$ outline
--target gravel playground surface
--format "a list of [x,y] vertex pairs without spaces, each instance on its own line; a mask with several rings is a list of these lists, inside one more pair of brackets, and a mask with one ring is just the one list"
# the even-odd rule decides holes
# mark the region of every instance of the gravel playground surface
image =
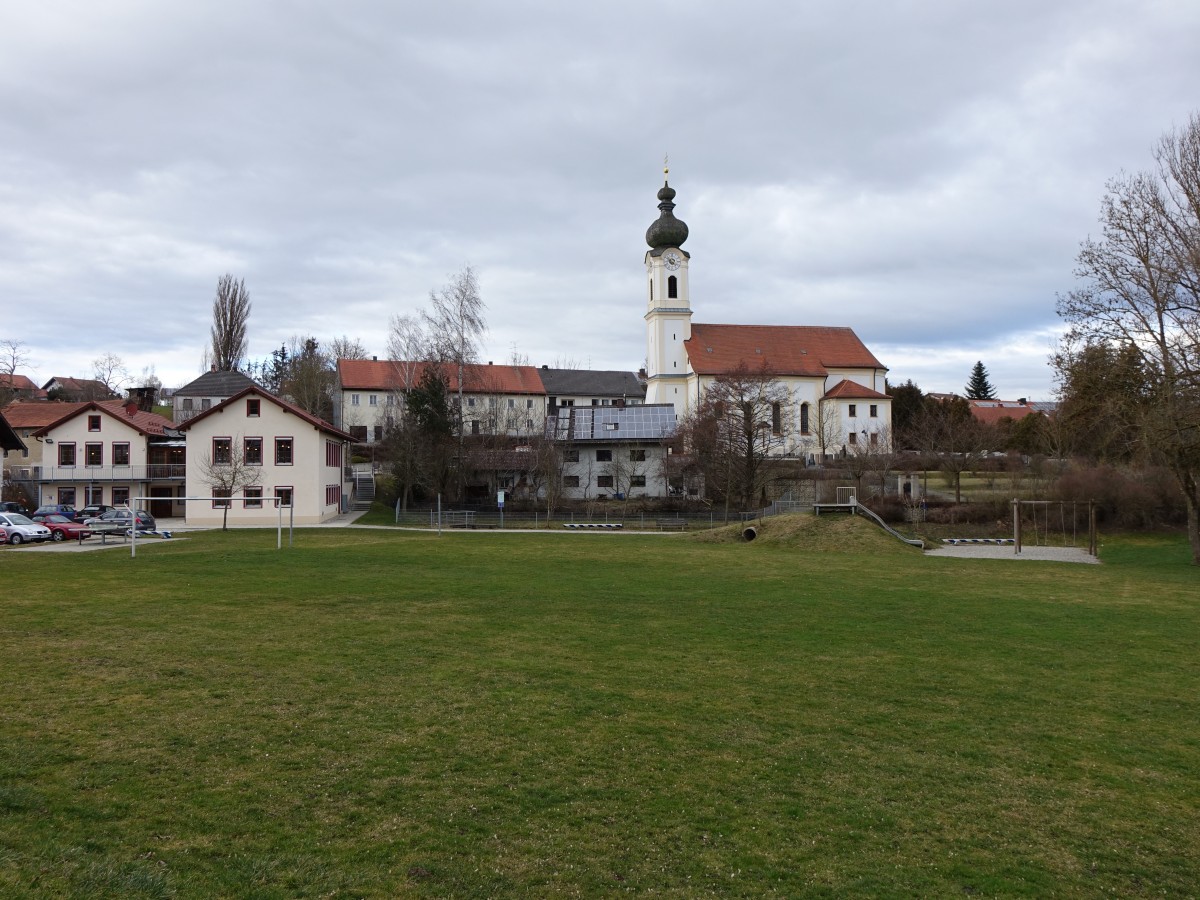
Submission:
[[925,551],[925,555],[930,556],[963,558],[1047,561],[1092,564],[1099,564],[1099,558],[1090,556],[1085,549],[1068,547],[1024,546],[1019,554],[1015,552],[1013,545],[963,545],[948,545]]

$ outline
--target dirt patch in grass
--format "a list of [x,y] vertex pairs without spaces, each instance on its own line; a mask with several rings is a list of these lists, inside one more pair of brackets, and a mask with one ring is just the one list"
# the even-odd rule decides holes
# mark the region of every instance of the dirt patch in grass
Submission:
[[882,530],[875,524],[860,516],[796,514],[776,516],[689,535],[689,540],[704,543],[746,543],[744,533],[747,527],[752,527],[757,531],[753,543],[765,545],[779,545],[825,553],[862,553],[896,555],[919,554],[920,550],[902,543]]

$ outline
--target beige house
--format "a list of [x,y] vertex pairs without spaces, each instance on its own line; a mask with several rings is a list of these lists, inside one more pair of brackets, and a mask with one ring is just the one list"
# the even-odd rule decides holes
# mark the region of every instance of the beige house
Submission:
[[221,526],[228,505],[228,525],[242,527],[275,525],[279,520],[278,508],[283,508],[283,521],[303,525],[319,524],[339,515],[348,489],[346,466],[351,435],[256,386],[251,386],[187,420],[179,429],[186,435],[188,448],[186,495],[190,498],[214,498],[228,493],[229,499],[188,500],[185,514],[188,525]]

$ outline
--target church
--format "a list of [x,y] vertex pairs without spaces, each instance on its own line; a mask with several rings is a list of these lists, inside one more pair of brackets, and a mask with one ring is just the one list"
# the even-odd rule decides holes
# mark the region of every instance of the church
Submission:
[[886,369],[850,328],[797,325],[749,325],[693,323],[689,281],[690,254],[682,248],[689,234],[687,225],[674,215],[676,192],[666,180],[657,195],[659,215],[646,232],[647,312],[647,404],[673,404],[677,416],[683,417],[699,403],[708,387],[721,377],[739,373],[763,373],[785,388],[787,399],[774,426],[782,434],[778,453],[810,460],[890,445],[891,403],[885,392]]

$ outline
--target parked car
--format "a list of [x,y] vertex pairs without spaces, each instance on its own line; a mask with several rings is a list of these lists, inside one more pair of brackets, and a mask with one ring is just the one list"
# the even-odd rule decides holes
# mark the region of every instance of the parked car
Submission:
[[76,512],[74,517],[77,522],[83,522],[90,518],[96,518],[101,516],[106,512],[114,508],[113,506],[102,504],[91,504],[80,509]]
[[28,510],[19,503],[14,501],[0,501],[0,513],[13,513],[23,515],[28,515]]
[[50,504],[40,506],[35,510],[34,515],[53,514],[57,514],[65,516],[74,520],[76,516],[76,510],[74,506],[69,504]]
[[[128,530],[131,525],[131,515],[129,510],[124,508],[114,508],[108,510],[100,516],[87,519],[83,524],[90,528],[97,526],[102,527],[123,526]],[[142,531],[156,531],[156,523],[154,519],[147,511],[140,509],[136,511],[137,517],[137,530]]]
[[59,514],[35,514],[31,519],[36,523],[41,524],[49,528],[54,541],[72,540],[90,537],[91,531],[86,526]]
[[38,524],[23,515],[11,513],[0,513],[0,526],[5,532],[9,543],[17,545],[27,542],[42,542],[51,539],[51,532],[46,526]]

